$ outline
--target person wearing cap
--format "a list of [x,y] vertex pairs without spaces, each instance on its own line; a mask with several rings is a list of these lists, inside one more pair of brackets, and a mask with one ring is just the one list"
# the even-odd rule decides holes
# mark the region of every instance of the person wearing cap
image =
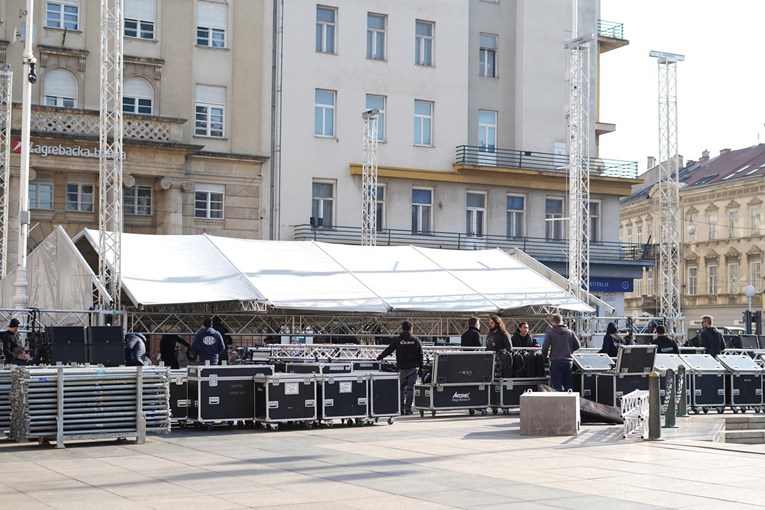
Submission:
[[412,406],[414,393],[414,386],[417,380],[418,368],[422,367],[423,363],[423,354],[422,345],[420,339],[412,334],[413,325],[410,321],[406,320],[402,322],[402,331],[398,337],[394,338],[390,344],[377,358],[378,361],[382,361],[386,357],[395,351],[399,376],[401,395],[402,415],[409,415],[413,414]]
[[21,346],[21,342],[18,333],[20,323],[18,319],[14,318],[10,320],[8,327],[5,331],[0,332],[0,338],[2,338],[2,346],[5,363],[11,363],[14,358],[13,353],[14,349]]

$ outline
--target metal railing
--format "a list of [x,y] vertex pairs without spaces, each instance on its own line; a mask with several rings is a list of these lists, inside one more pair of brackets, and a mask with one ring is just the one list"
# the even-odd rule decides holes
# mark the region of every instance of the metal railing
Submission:
[[[528,169],[533,170],[548,171],[564,173],[568,172],[568,155],[518,150],[514,150],[465,145],[461,145],[456,147],[456,156],[455,165],[469,165],[483,167]],[[638,174],[638,165],[636,161],[627,161],[596,158],[589,158],[590,171],[592,176],[598,176],[635,179]]]
[[624,39],[623,23],[607,21],[598,19],[597,24],[597,30],[598,36],[606,37],[616,39]]
[[[385,229],[377,231],[377,246],[388,246],[414,245],[424,247],[465,250],[488,249],[499,248],[505,250],[517,248],[537,259],[548,261],[567,260],[568,242],[564,239],[555,240],[531,237],[508,237],[500,235],[486,235],[479,237],[456,232],[432,231],[426,233],[403,229]],[[311,240],[323,242],[358,245],[360,241],[360,227],[350,226],[315,227],[308,224],[293,225],[295,240]],[[593,262],[644,261],[651,260],[645,256],[644,245],[615,242],[593,242],[590,246],[590,257]]]

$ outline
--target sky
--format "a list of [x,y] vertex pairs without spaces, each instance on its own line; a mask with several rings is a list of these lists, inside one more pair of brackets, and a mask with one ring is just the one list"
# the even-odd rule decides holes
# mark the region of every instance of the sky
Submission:
[[723,148],[738,149],[765,142],[765,61],[762,56],[765,45],[765,0],[601,0],[601,20],[624,23],[624,36],[629,45],[601,55],[600,122],[616,123],[616,131],[600,137],[600,157],[637,161],[641,172],[645,170],[647,156],[659,157],[658,96],[658,60],[648,56],[651,50],[685,55],[685,61],[677,64],[678,151],[686,161],[699,159],[706,148],[713,157]]

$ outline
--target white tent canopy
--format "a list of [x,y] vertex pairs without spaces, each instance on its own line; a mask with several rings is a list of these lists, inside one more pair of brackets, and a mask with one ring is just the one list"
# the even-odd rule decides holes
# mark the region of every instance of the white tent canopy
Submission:
[[[522,307],[547,305],[575,311],[592,312],[592,308],[532,269],[500,250],[453,251],[406,246],[388,247],[365,247],[302,241],[262,241],[209,236],[178,236],[122,234],[122,287],[135,305],[210,303],[229,301],[263,301],[276,308],[309,311],[382,313],[394,311],[447,312],[491,312]],[[78,237],[83,236],[97,249],[99,231],[84,230]]]

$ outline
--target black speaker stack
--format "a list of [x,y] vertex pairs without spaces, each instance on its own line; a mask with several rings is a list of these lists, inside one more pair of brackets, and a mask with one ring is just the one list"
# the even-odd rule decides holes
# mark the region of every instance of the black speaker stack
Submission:
[[92,326],[88,327],[76,326],[56,326],[47,328],[50,344],[51,363],[84,363],[99,364],[107,366],[117,366],[125,363],[124,337],[120,326]]

